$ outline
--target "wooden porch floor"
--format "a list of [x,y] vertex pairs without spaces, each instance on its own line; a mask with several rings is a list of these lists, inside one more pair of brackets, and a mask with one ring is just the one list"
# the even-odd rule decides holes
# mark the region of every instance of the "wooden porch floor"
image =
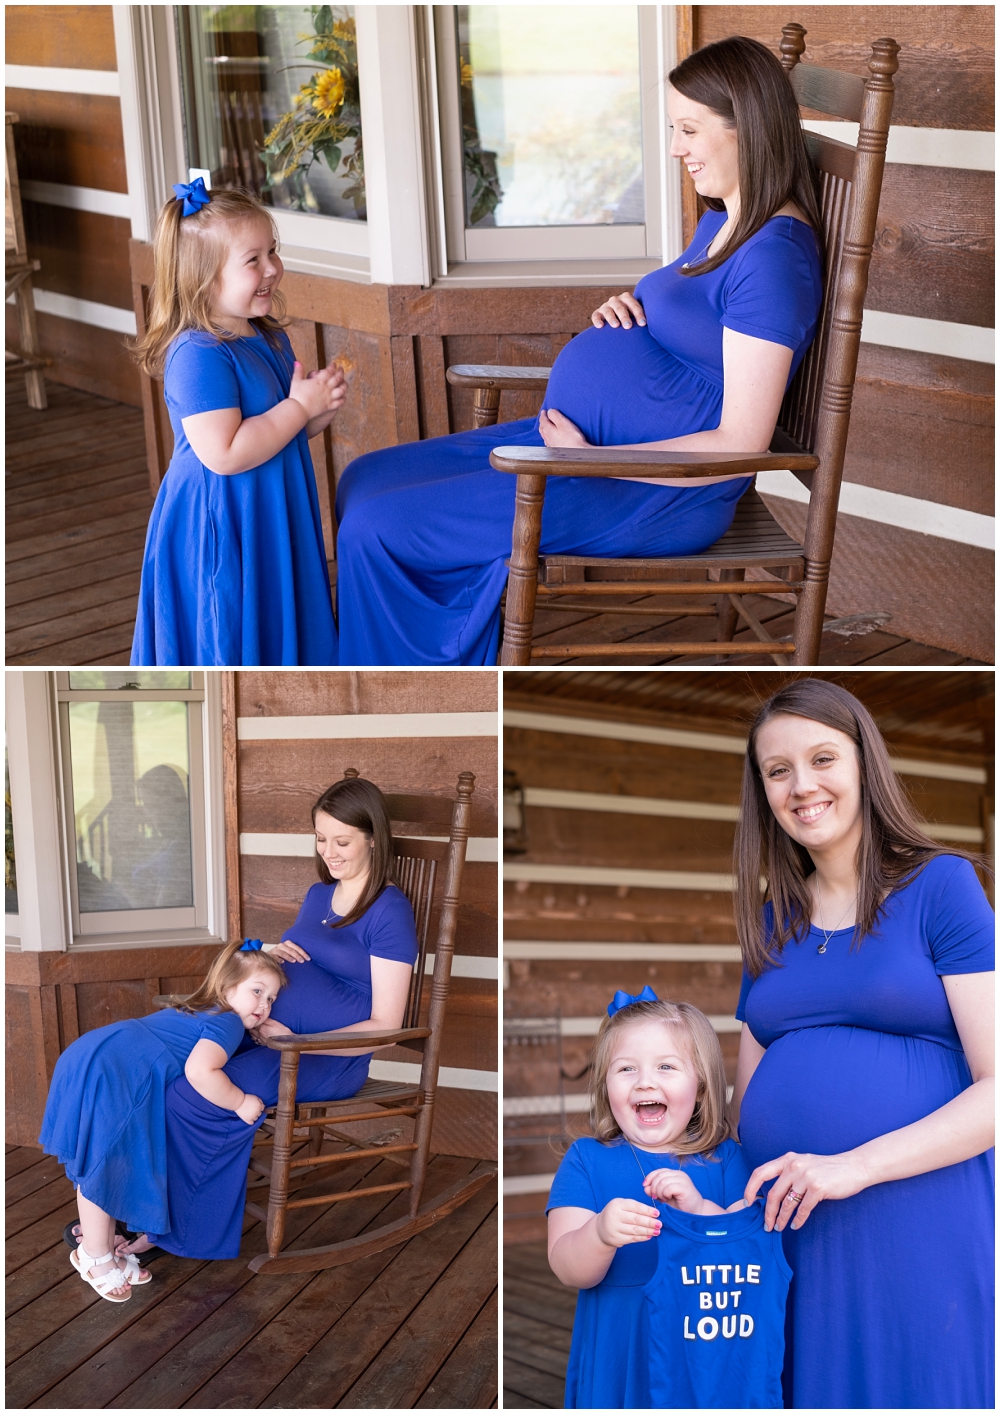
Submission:
[[568,1360],[577,1293],[558,1282],[548,1265],[544,1241],[504,1245],[504,1323],[503,1408],[563,1408],[565,1374]]
[[[54,383],[46,383],[50,407],[43,413],[28,409],[23,378],[7,379],[7,616],[6,661],[9,666],[128,665],[146,528],[151,506],[141,411]],[[619,645],[667,635],[677,641],[704,642],[709,619],[679,614],[667,600],[636,596],[637,616],[540,610],[536,638],[539,645],[556,646],[585,627],[586,641]],[[884,628],[858,622],[824,634],[819,663],[826,666],[960,666],[977,661],[901,637]],[[566,658],[544,660],[539,666],[691,666],[710,659],[609,655],[605,663],[574,658],[568,645]],[[759,618],[778,639],[792,631],[791,607],[776,599],[756,598],[751,601]],[[774,666],[769,658],[749,656],[734,661],[735,667]],[[749,630],[741,631],[736,641],[753,640]]]
[[[247,1219],[240,1258],[208,1263],[165,1255],[150,1264],[154,1280],[121,1306],[105,1302],[71,1269],[61,1230],[75,1215],[72,1189],[55,1160],[32,1148],[7,1148],[7,1408],[490,1408],[497,1403],[496,1188],[491,1184],[455,1213],[400,1247],[324,1272],[270,1277],[251,1274],[246,1261],[263,1248],[262,1224]],[[379,1196],[292,1212],[290,1247],[302,1247],[340,1240],[404,1213],[400,1197]],[[479,1167],[475,1160],[438,1156],[432,1159],[426,1192],[429,1197]],[[345,1164],[344,1187],[392,1181],[400,1171],[387,1160]]]

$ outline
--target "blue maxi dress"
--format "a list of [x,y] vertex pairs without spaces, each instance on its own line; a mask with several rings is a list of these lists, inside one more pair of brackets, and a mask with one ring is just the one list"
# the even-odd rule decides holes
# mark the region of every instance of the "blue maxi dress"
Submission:
[[147,534],[131,663],[152,666],[273,666],[328,665],[337,663],[337,638],[314,471],[304,429],[270,460],[241,473],[222,475],[205,468],[191,448],[181,423],[186,416],[238,407],[244,419],[265,413],[288,396],[294,360],[288,336],[278,331],[275,348],[259,331],[252,337],[224,341],[202,331],[187,330],[178,335],[167,352],[164,391],[174,437],[174,452],[153,508]]
[[[371,1017],[371,956],[383,957],[413,965],[417,955],[417,939],[411,906],[400,890],[390,885],[360,918],[344,928],[332,929],[324,922],[330,915],[332,886],[317,883],[310,889],[294,924],[282,935],[310,954],[310,962],[283,964],[288,980],[272,1007],[271,1016],[299,1035],[334,1030]],[[250,1149],[259,1123],[252,1127],[200,1096],[182,1074],[167,1090],[167,1167],[169,1174],[170,1232],[149,1236],[162,1247],[176,1255],[209,1259],[232,1258],[239,1254]],[[300,1100],[333,1100],[354,1096],[366,1080],[371,1056],[301,1056],[297,1094]],[[280,1053],[256,1044],[244,1034],[244,1044],[225,1067],[226,1074],[246,1093],[257,1094],[267,1106],[277,1103]]]
[[68,1178],[89,1200],[136,1231],[166,1232],[169,1224],[166,1094],[200,1039],[212,1040],[232,1056],[246,1034],[241,1019],[233,1012],[202,1012],[191,1014],[169,1009],[146,1017],[121,1021],[84,1033],[59,1056],[53,1075],[40,1134],[41,1147],[63,1163]]
[[[751,1169],[790,1151],[835,1155],[919,1120],[961,1093],[972,1081],[940,978],[993,970],[994,918],[971,864],[947,855],[936,857],[889,898],[875,932],[852,949],[853,929],[832,932],[826,954],[817,954],[824,935],[814,926],[801,942],[785,945],[778,966],[744,982],[737,1015],[766,1049],[742,1100],[740,1136]],[[845,1200],[820,1202],[800,1231],[784,1230],[784,1249],[793,1273],[786,1330],[785,1405],[797,1408],[993,1408],[993,1152],[912,1178],[877,1184]]]
[[[341,665],[480,665],[496,663],[500,606],[511,546],[516,478],[489,467],[489,453],[497,446],[542,446],[536,418],[385,449],[358,458],[344,471],[338,490],[338,613]],[[543,405],[569,416],[593,445],[608,446],[655,441],[715,428],[721,417],[723,386],[722,340],[724,327],[793,349],[791,377],[814,336],[822,295],[821,263],[813,230],[793,217],[775,217],[716,270],[692,278],[679,273],[684,263],[697,263],[720,228],[726,213],[705,214],[688,249],[672,264],[644,277],[635,288],[648,322],[631,330],[589,327],[561,350],[551,374]],[[552,478],[548,484],[542,518],[541,553],[660,556],[696,553],[712,544],[728,528],[749,479],[684,489],[608,479]]]
[[[603,1280],[596,1286],[578,1293],[565,1391],[565,1408],[651,1408],[650,1390],[649,1304],[645,1290],[657,1273],[658,1241],[671,1241],[671,1230],[665,1227],[663,1238],[624,1246],[617,1251]],[[546,1211],[571,1206],[599,1212],[614,1198],[628,1198],[649,1204],[642,1186],[643,1176],[661,1166],[686,1171],[702,1197],[724,1208],[742,1198],[749,1173],[738,1144],[726,1139],[711,1156],[691,1155],[683,1158],[633,1148],[621,1138],[606,1145],[590,1137],[576,1140],[561,1162],[551,1188]]]

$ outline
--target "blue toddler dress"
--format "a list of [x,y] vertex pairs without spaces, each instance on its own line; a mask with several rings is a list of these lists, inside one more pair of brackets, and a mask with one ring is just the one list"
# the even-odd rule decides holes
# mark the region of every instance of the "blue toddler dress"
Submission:
[[[500,603],[511,549],[516,477],[490,469],[489,454],[495,446],[542,446],[536,418],[372,452],[355,460],[344,472],[338,488],[338,607],[341,665],[493,664],[497,656]],[[680,267],[700,259],[725,220],[725,213],[707,212],[689,248],[672,264],[645,276],[635,289],[647,317],[646,327],[585,329],[560,352],[551,373],[543,405],[569,416],[593,445],[608,446],[656,441],[716,428],[721,418],[723,387],[722,341],[725,328],[790,347],[793,374],[814,336],[822,295],[821,263],[812,227],[790,217],[775,217],[719,267],[705,275],[684,276]],[[656,557],[698,553],[724,534],[750,481],[745,478],[698,487],[664,487],[624,480],[554,477],[548,482],[542,518],[541,554]]]
[[[600,1284],[578,1294],[564,1398],[566,1408],[651,1408],[649,1306],[645,1289],[657,1274],[659,1239],[619,1248]],[[605,1144],[589,1137],[575,1141],[561,1162],[550,1191],[547,1211],[562,1207],[576,1207],[599,1213],[614,1198],[628,1198],[650,1204],[642,1186],[643,1174],[659,1167],[683,1169],[704,1198],[724,1208],[742,1198],[749,1174],[738,1144],[726,1139],[711,1156],[676,1156],[636,1149],[621,1139]]]
[[[926,1117],[970,1086],[971,1078],[941,978],[993,970],[994,919],[972,865],[951,855],[937,856],[889,896],[874,932],[853,947],[853,929],[834,930],[824,954],[817,952],[824,935],[814,926],[800,942],[786,944],[776,965],[754,980],[745,974],[738,1013],[765,1051],[744,1095],[739,1129],[748,1164],[755,1167],[789,1152],[839,1154]],[[820,1202],[798,1232],[786,1227],[784,1250],[793,1274],[786,1335],[785,1399],[795,1408],[993,1408],[993,1151],[913,1177],[876,1184],[847,1199]]]
[[750,1208],[717,1215],[691,1215],[657,1203],[664,1226],[657,1241],[657,1271],[645,1290],[648,1309],[651,1404],[658,1408],[783,1408],[781,1376],[783,1362],[785,1307],[791,1272],[783,1256],[781,1233],[764,1231],[764,1201],[759,1199]]
[[55,1155],[65,1167],[67,1177],[92,1202],[136,1231],[166,1232],[169,1224],[166,1100],[167,1086],[183,1073],[185,1062],[200,1039],[212,1040],[232,1056],[245,1034],[242,1020],[234,1012],[201,1012],[190,1014],[168,1009],[146,1017],[118,1022],[84,1033],[57,1058],[39,1139],[44,1151]]
[[187,330],[178,335],[168,350],[163,389],[174,435],[174,455],[157,495],[148,527],[131,661],[133,665],[254,666],[336,665],[338,648],[315,477],[304,429],[272,458],[242,473],[222,475],[205,468],[191,448],[182,425],[183,418],[210,411],[238,407],[244,419],[265,413],[288,397],[294,360],[287,334],[278,331],[276,348],[261,334],[225,341],[201,331]]
[[[283,964],[289,984],[280,991],[269,1015],[300,1035],[339,1029],[372,1016],[371,956],[414,964],[418,948],[412,908],[402,891],[389,885],[358,921],[334,930],[323,921],[330,917],[332,886],[318,883],[311,887],[294,924],[282,935],[310,954],[310,962]],[[156,1238],[159,1245],[177,1255],[211,1259],[235,1257],[239,1252],[247,1171],[255,1129],[205,1099],[181,1075],[167,1091],[167,1134],[170,1181],[170,1234]],[[299,1100],[348,1098],[358,1092],[367,1077],[371,1056],[304,1055],[300,1059],[297,1093]],[[244,1035],[244,1044],[225,1067],[226,1074],[245,1092],[258,1095],[267,1106],[277,1103],[280,1052],[258,1045]]]

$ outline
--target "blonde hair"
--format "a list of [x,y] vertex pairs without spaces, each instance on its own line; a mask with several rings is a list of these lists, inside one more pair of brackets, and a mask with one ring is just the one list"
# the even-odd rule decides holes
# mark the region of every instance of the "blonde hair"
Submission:
[[[218,280],[228,255],[228,233],[233,226],[261,217],[268,221],[277,247],[278,235],[272,215],[253,193],[241,188],[212,190],[209,202],[190,216],[182,216],[183,202],[172,198],[160,210],[153,241],[154,274],[146,331],[130,348],[142,371],[151,377],[161,378],[167,349],[179,333],[187,329],[199,329],[225,341],[237,337],[214,323],[212,313]],[[285,305],[279,290],[272,295],[272,306],[278,314],[250,320],[273,345],[277,329],[281,328]]]
[[718,1038],[707,1017],[690,1003],[659,1000],[638,1002],[622,1008],[602,1021],[593,1056],[591,1086],[591,1121],[595,1136],[601,1143],[610,1143],[622,1134],[611,1110],[607,1089],[607,1076],[618,1035],[627,1026],[650,1020],[679,1028],[686,1038],[699,1081],[695,1107],[685,1136],[674,1144],[672,1151],[678,1155],[708,1154],[715,1150],[731,1133],[726,1113],[727,1091],[723,1058]]
[[256,972],[266,972],[272,974],[279,989],[287,984],[287,977],[279,960],[262,950],[242,951],[242,940],[235,940],[225,946],[214,961],[202,985],[176,1009],[189,1013],[211,1010],[230,1012],[235,1010],[226,999],[226,992]]

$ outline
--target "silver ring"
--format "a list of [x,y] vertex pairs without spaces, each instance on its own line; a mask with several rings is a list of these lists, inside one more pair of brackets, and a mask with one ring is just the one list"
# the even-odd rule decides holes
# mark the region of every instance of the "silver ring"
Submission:
[[791,1201],[793,1204],[797,1204],[802,1201],[805,1195],[798,1193],[791,1189],[789,1189],[785,1196],[786,1199]]

